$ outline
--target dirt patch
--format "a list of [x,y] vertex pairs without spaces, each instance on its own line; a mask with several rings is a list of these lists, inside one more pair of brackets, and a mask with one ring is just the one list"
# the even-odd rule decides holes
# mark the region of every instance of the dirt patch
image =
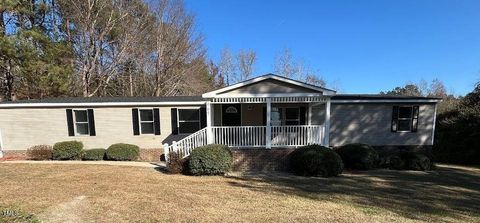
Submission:
[[87,222],[89,221],[83,217],[88,216],[84,214],[89,208],[89,203],[86,197],[82,195],[76,197],[70,201],[55,205],[49,208],[43,213],[38,216],[41,220],[45,222],[58,223],[72,223],[83,222]]

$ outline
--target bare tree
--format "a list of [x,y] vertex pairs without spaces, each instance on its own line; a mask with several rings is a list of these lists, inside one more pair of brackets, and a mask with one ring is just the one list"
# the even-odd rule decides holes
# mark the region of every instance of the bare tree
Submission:
[[225,83],[227,86],[234,82],[233,79],[236,75],[236,66],[234,60],[234,59],[230,50],[228,47],[224,47],[221,52],[220,59],[219,64],[218,62],[219,75],[223,76],[225,80]]
[[326,86],[326,83],[324,79],[313,74],[308,74],[305,79],[305,82],[309,84],[323,87]]
[[284,76],[288,78],[292,78],[301,79],[297,76],[299,76],[302,68],[300,62],[294,59],[290,49],[288,48],[284,48],[283,50],[276,55],[274,69],[275,73],[279,75]]
[[[159,0],[158,4],[155,11],[157,20],[155,37],[155,79],[154,96],[169,95],[176,95],[185,91],[182,87],[186,86],[188,77],[194,75],[201,70],[205,68],[205,62],[204,57],[205,51],[203,47],[203,37],[195,33],[195,17],[185,9],[183,1]],[[193,86],[191,81],[188,86]]]
[[238,53],[237,57],[238,69],[239,71],[237,76],[236,74],[235,80],[236,82],[240,82],[248,79],[252,77],[255,61],[256,63],[256,55],[255,51],[251,50],[242,50]]
[[63,0],[59,2],[67,24],[72,24],[66,29],[70,29],[68,38],[72,40],[76,56],[75,65],[82,87],[81,91],[84,97],[90,97],[96,95],[99,91],[104,90],[117,72],[120,64],[126,61],[128,49],[133,46],[135,39],[131,34],[126,32],[116,33],[121,24],[125,22],[129,12],[124,8],[130,5],[127,1],[105,1],[87,0],[83,1],[69,0]]
[[441,81],[438,79],[433,79],[428,89],[427,96],[431,96],[445,98],[447,95],[447,91],[445,86],[442,81]]

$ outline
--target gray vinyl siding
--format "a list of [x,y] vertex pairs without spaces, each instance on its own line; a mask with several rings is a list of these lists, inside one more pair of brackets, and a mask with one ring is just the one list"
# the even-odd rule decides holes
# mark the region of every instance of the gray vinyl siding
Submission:
[[331,114],[330,146],[338,146],[349,143],[364,143],[372,145],[432,145],[433,130],[434,126],[435,104],[423,104],[419,105],[420,114],[419,112],[418,132],[391,132],[392,108],[395,104],[338,104],[332,103]]
[[[0,126],[5,150],[24,150],[34,145],[38,145],[42,144],[51,145],[59,141],[76,140],[83,142],[86,149],[97,148],[106,148],[112,144],[117,143],[129,143],[137,145],[141,148],[162,148],[163,143],[170,143],[175,140],[185,137],[185,135],[172,135],[171,122],[171,110],[172,106],[168,107],[159,107],[161,135],[133,135],[132,111],[132,107],[104,107],[94,108],[96,133],[96,136],[68,136],[67,121],[65,108],[28,108],[0,109]],[[191,107],[200,107],[198,106],[188,106]],[[174,106],[180,108],[183,106]]]

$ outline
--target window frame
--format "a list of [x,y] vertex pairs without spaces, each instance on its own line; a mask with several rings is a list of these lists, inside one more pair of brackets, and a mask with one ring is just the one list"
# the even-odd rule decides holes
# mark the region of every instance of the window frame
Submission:
[[[397,133],[409,133],[414,132],[413,121],[415,119],[414,114],[414,110],[415,110],[413,105],[409,106],[403,105],[399,105],[398,107],[396,123]],[[400,118],[400,110],[403,108],[410,108],[410,118]],[[402,120],[408,120],[409,126],[408,124],[409,128],[408,130],[399,130],[400,124],[399,126],[399,121]],[[417,118],[416,117],[418,123],[418,116]]]
[[[75,136],[90,136],[90,119],[88,113],[88,109],[72,109],[73,120],[73,124]],[[84,111],[86,114],[86,118],[87,118],[86,122],[79,122],[75,119],[77,119],[75,112],[76,114],[76,111]],[[82,134],[78,133],[77,128],[77,124],[87,124],[87,132],[86,134]]]
[[[139,134],[142,135],[155,135],[155,124],[154,109],[152,108],[138,108],[138,122]],[[152,117],[152,121],[142,121],[141,116],[141,112],[142,110],[151,111]],[[151,133],[143,133],[142,127],[142,123],[151,123],[153,132]]]
[[[181,135],[187,135],[195,133],[196,132],[190,133],[182,133],[181,130],[180,126],[180,122],[198,122],[198,126],[199,128],[197,131],[201,129],[201,114],[200,107],[185,107],[181,108],[177,108],[177,124],[178,134]],[[198,112],[198,120],[194,121],[181,121],[180,118],[180,114],[179,116],[180,110],[197,110]]]

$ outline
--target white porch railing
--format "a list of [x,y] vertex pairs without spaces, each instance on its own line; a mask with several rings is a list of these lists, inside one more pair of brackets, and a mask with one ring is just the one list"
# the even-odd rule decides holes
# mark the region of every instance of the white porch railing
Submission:
[[[323,125],[298,125],[294,126],[271,126],[271,147],[294,147],[315,144],[323,145],[324,143],[325,129]],[[224,126],[220,127],[210,127],[214,144],[222,144],[231,147],[266,147],[267,141],[266,126]],[[168,159],[169,153],[174,152],[178,153],[181,157],[185,157],[189,156],[191,151],[196,148],[208,144],[207,141],[208,128],[204,128],[196,132],[177,142],[174,141],[169,147],[168,143],[164,145],[166,162]]]
[[300,125],[296,126],[272,126],[272,147],[291,146],[301,146],[313,144],[323,144],[323,137],[324,127],[321,125]]
[[168,146],[168,144],[164,144],[164,152],[166,161],[168,161],[169,155],[169,153],[174,152],[178,153],[178,155],[184,158],[185,157],[189,156],[191,151],[195,148],[202,146],[207,145],[207,128],[204,128],[182,139],[177,142],[173,141],[172,145]]
[[226,145],[232,147],[265,147],[266,143],[266,126],[227,126],[229,127],[223,126],[225,127],[212,127],[213,139],[215,144],[219,144]]

